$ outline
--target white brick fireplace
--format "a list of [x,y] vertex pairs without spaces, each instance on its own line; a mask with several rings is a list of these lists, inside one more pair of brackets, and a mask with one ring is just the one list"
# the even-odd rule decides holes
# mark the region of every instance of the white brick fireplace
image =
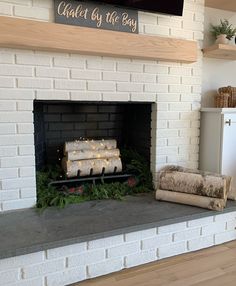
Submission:
[[[201,86],[202,62],[201,46],[203,38],[204,0],[185,0],[183,17],[177,17],[139,12],[140,33],[171,37],[198,41],[198,61],[192,64],[174,63],[159,61],[127,59],[29,50],[25,49],[0,48],[0,212],[33,207],[36,202],[34,127],[33,107],[35,100],[48,100],[97,103],[104,102],[139,102],[152,103],[151,142],[151,169],[156,183],[158,169],[167,164],[177,164],[193,168],[198,168]],[[65,245],[59,244],[54,248],[46,247],[39,251],[30,251],[24,255],[0,259],[0,286],[62,286],[164,258],[216,245],[236,238],[235,228],[236,212],[232,212],[200,218],[186,219],[186,221],[148,228],[94,240]],[[38,21],[53,22],[53,0],[0,0],[0,15],[19,18],[26,18]]]
[[[196,40],[199,47],[198,61],[193,64],[187,64],[116,58],[36,51],[5,48],[0,48],[0,190],[0,212],[31,207],[35,205],[36,199],[35,172],[33,106],[33,100],[55,100],[101,102],[152,102],[152,129],[151,168],[155,179],[158,169],[163,165],[173,163],[195,168],[198,168],[199,118],[199,113],[201,94],[201,81],[202,59],[200,49],[203,38],[204,0],[185,0],[184,17],[177,17],[146,13],[139,13],[140,25],[140,33]],[[53,1],[39,0],[15,0],[10,1],[0,0],[0,15],[53,22]]]

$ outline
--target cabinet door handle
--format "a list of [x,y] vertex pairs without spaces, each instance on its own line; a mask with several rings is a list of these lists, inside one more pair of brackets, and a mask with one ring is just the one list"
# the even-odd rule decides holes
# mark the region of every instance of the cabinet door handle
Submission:
[[231,126],[231,125],[236,123],[236,122],[231,120],[230,118],[229,120],[225,121],[225,124]]

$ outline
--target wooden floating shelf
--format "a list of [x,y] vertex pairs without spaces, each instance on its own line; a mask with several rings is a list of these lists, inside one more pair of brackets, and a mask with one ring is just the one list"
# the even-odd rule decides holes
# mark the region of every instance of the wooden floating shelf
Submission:
[[191,63],[197,61],[197,43],[193,41],[155,36],[150,36],[117,32],[73,26],[51,23],[0,16],[0,47],[27,49],[46,51],[64,52],[94,55],[117,57],[141,59],[171,61],[178,62]]
[[229,0],[206,0],[205,2],[205,6],[217,9],[223,10],[227,10],[231,12],[236,12],[236,10],[235,1]]
[[204,55],[206,57],[219,59],[232,60],[236,60],[236,45],[214,44],[216,45],[211,46],[207,48],[203,49]]

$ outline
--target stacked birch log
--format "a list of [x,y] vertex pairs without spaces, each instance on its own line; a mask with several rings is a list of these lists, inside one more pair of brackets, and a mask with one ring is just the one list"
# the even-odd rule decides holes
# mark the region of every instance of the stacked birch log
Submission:
[[160,171],[159,184],[159,188],[156,192],[156,200],[166,201],[189,205],[196,206],[212,210],[222,211],[226,205],[227,199],[231,184],[231,177],[229,177],[211,173],[188,169],[178,166],[169,166]]
[[85,176],[103,174],[107,174],[115,172],[122,172],[122,163],[120,157],[120,151],[117,147],[117,140],[77,140],[76,141],[66,142],[64,146],[64,154],[65,156],[62,160],[62,167],[66,174],[68,178],[79,176]]

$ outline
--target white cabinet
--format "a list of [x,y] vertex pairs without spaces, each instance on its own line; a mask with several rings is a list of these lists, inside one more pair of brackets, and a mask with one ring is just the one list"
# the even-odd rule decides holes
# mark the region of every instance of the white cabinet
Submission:
[[200,166],[199,166],[201,170],[219,173],[233,177],[232,185],[233,193],[236,193],[236,108],[203,108],[201,112],[201,125],[200,148]]

